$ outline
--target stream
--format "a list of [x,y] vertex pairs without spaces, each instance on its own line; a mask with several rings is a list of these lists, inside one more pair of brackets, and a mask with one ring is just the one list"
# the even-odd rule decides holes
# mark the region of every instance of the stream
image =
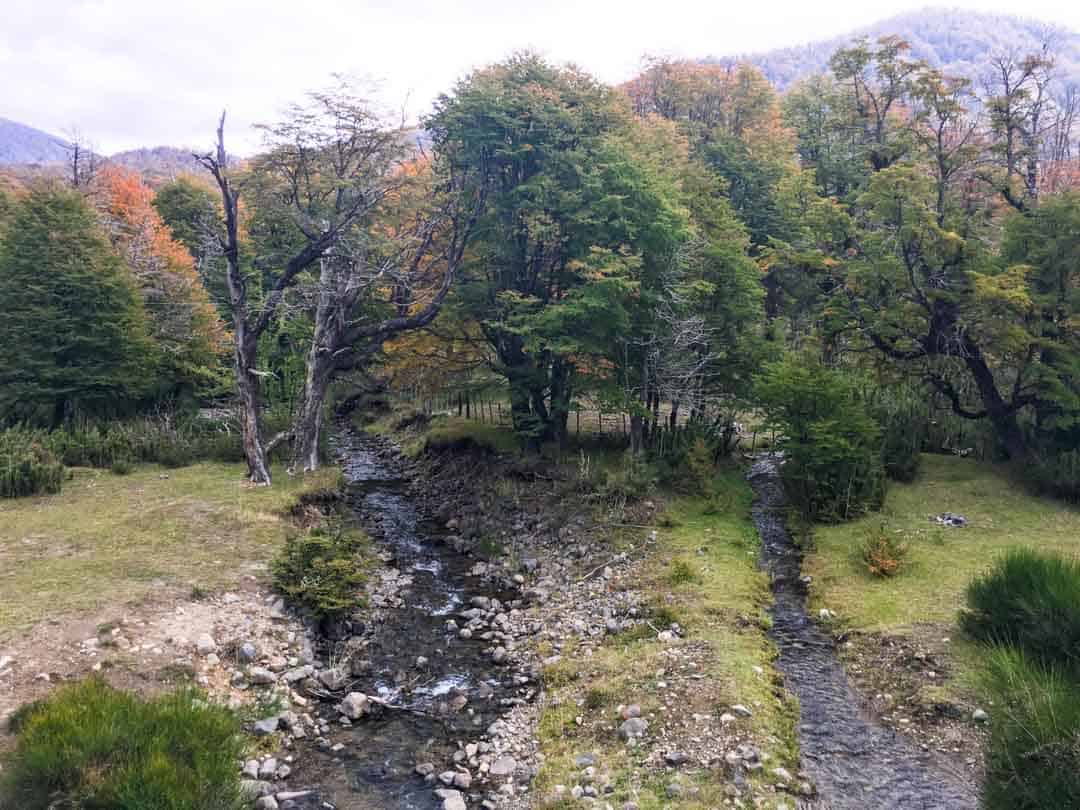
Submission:
[[893,731],[874,722],[860,707],[860,701],[849,684],[831,638],[807,617],[806,590],[800,578],[802,556],[785,528],[784,515],[787,504],[776,455],[758,456],[749,472],[749,481],[756,496],[751,515],[762,542],[761,564],[770,574],[774,598],[771,635],[779,649],[778,666],[784,677],[785,687],[801,701],[798,734],[803,766],[816,784],[820,798],[814,806],[839,810],[974,810],[978,800],[962,776],[948,771],[935,758]]
[[336,757],[312,747],[310,755],[317,759],[323,795],[341,810],[395,809],[406,810],[435,810],[444,806],[433,790],[414,769],[418,762],[433,762],[436,773],[446,770],[460,740],[474,740],[506,709],[503,701],[513,688],[511,671],[493,666],[484,641],[461,639],[447,629],[447,621],[468,609],[472,597],[502,597],[469,571],[476,561],[453,551],[444,541],[445,531],[423,513],[422,500],[413,492],[400,457],[378,442],[343,425],[333,438],[333,451],[344,471],[347,503],[358,524],[373,538],[405,582],[398,594],[404,604],[374,611],[371,625],[360,634],[369,642],[363,656],[369,664],[351,688],[387,702],[396,708],[379,710],[347,729],[337,729],[333,738],[347,747]]

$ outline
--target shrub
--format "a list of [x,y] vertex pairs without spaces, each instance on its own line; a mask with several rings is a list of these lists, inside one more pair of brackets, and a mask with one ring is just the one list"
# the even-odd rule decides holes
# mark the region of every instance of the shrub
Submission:
[[8,755],[0,787],[0,806],[15,810],[45,810],[49,808],[98,808],[112,810],[240,810],[247,806],[241,794],[236,764],[245,751],[238,720],[229,710],[205,702],[196,691],[185,690],[144,701],[131,692],[116,690],[97,677],[61,688],[45,700],[27,707],[14,718],[18,737],[15,749]]
[[339,525],[312,528],[305,533],[288,538],[284,549],[272,563],[271,568],[275,587],[288,598],[309,611],[321,620],[336,620],[357,609],[362,603],[360,591],[366,579],[363,553],[367,546],[367,538],[362,532],[345,528]]
[[877,577],[892,577],[899,573],[905,563],[909,547],[902,537],[882,524],[879,528],[868,531],[864,537],[861,548],[862,559],[871,574]]
[[0,432],[0,497],[17,497],[38,494],[52,494],[60,491],[64,475],[64,466],[43,443],[44,436],[35,432],[16,429],[11,429]]
[[1070,678],[1058,670],[1041,666],[1016,649],[1002,647],[992,651],[984,678],[986,690],[993,702],[989,740],[986,746],[986,777],[981,805],[988,810],[1052,810],[1080,806],[1080,692]]
[[1051,449],[1035,451],[1030,458],[1026,459],[1022,471],[1024,476],[1038,492],[1072,502],[1080,502],[1080,450],[1058,450]]
[[120,476],[124,476],[129,474],[133,471],[134,466],[130,461],[123,459],[117,459],[111,465],[110,469],[113,474]]
[[967,590],[967,610],[961,614],[961,626],[970,636],[983,641],[1014,644],[1045,665],[1061,665],[1080,673],[1080,562],[1023,549],[1010,552],[987,573],[971,582]]
[[619,463],[614,469],[605,470],[603,478],[597,489],[597,494],[611,505],[620,508],[630,502],[637,501],[649,494],[657,485],[657,476],[655,471],[642,457],[626,452]]
[[880,426],[882,460],[886,475],[893,480],[909,482],[914,480],[919,468],[920,456],[926,439],[929,417],[926,392],[921,389],[905,385],[872,385],[863,392],[870,413]]
[[850,519],[880,507],[884,497],[885,479],[881,455],[880,429],[862,401],[853,378],[835,369],[827,368],[807,357],[794,357],[767,365],[756,386],[758,400],[766,411],[767,425],[781,434],[778,444],[785,454],[783,474],[788,494],[809,520],[827,522]]

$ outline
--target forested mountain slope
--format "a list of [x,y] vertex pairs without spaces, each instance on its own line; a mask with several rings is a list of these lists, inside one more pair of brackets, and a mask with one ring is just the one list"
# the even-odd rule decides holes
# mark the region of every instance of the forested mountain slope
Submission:
[[750,55],[732,55],[737,59],[746,58],[761,68],[769,80],[781,91],[804,76],[827,71],[829,58],[837,49],[846,46],[855,38],[864,36],[872,40],[885,35],[899,35],[911,44],[910,57],[924,60],[948,74],[971,78],[977,82],[988,68],[987,59],[989,54],[1012,51],[1022,54],[1038,51],[1047,32],[1052,31],[1060,78],[1066,84],[1080,84],[1080,33],[1057,29],[1047,22],[1006,15],[940,8],[927,8],[892,17],[869,26],[827,40]]

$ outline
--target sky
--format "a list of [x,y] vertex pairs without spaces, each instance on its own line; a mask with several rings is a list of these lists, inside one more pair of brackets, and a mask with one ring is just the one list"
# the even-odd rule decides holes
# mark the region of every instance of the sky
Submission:
[[[76,130],[101,153],[162,144],[203,147],[210,143],[220,110],[227,109],[229,142],[235,152],[249,151],[258,144],[250,125],[273,120],[285,104],[327,84],[335,72],[378,81],[378,101],[414,119],[428,109],[432,99],[474,68],[499,60],[516,49],[531,48],[558,62],[572,61],[606,81],[619,82],[633,75],[645,54],[675,57],[726,56],[790,46],[839,35],[900,12],[924,7],[928,0],[763,0],[756,2],[726,0],[367,0],[0,0],[0,116],[60,135]],[[1080,31],[1080,0],[946,0],[948,6],[1036,17]]]

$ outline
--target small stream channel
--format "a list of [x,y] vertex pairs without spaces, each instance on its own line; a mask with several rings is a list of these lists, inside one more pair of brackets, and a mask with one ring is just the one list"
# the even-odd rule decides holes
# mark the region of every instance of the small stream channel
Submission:
[[[333,440],[333,450],[345,474],[347,502],[357,521],[392,558],[387,562],[410,580],[399,593],[404,605],[376,610],[374,623],[362,635],[370,641],[364,656],[370,665],[351,688],[390,702],[399,709],[378,711],[349,728],[336,730],[333,739],[347,745],[338,758],[315,749],[323,795],[341,810],[393,809],[398,810],[434,810],[443,804],[414,769],[418,762],[433,762],[437,772],[446,770],[459,740],[476,739],[505,709],[502,700],[512,688],[509,671],[494,667],[482,641],[460,639],[446,628],[447,621],[468,608],[472,596],[502,597],[469,572],[476,561],[454,551],[444,543],[444,531],[423,513],[422,500],[412,490],[400,456],[377,441],[342,425]],[[428,660],[418,666],[418,656]]]
[[939,762],[906,739],[873,721],[862,709],[838,659],[832,639],[807,617],[805,587],[800,579],[802,556],[786,530],[784,516],[787,504],[776,455],[758,456],[748,475],[755,497],[751,515],[762,541],[761,564],[770,574],[774,598],[771,635],[779,648],[779,665],[787,689],[798,697],[801,706],[798,733],[803,766],[817,785],[820,800],[811,806],[839,810],[974,810],[978,800],[962,776],[948,771]]

